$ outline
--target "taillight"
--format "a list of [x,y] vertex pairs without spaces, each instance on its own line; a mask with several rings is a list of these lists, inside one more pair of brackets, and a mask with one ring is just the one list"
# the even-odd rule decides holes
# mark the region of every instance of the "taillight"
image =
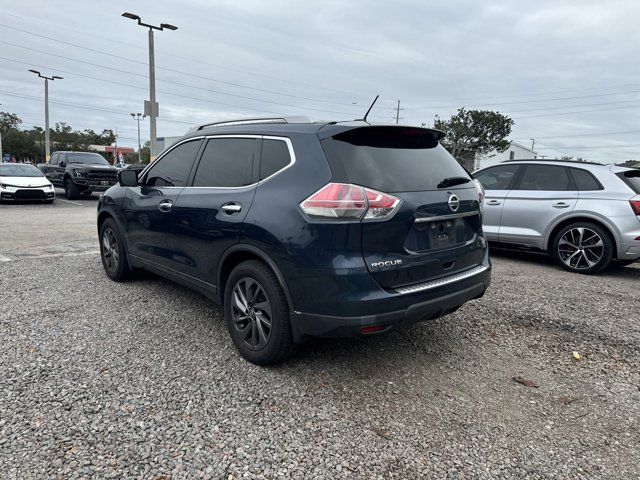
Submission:
[[632,198],[629,202],[634,213],[636,215],[640,216],[640,196],[637,196]]
[[485,192],[485,190],[483,186],[478,179],[474,179],[474,184],[475,184],[478,196],[478,202],[480,207],[482,207],[484,202]]
[[312,219],[346,219],[379,220],[389,218],[395,211],[402,200],[391,195],[356,185],[339,183],[329,183],[300,204],[301,209]]

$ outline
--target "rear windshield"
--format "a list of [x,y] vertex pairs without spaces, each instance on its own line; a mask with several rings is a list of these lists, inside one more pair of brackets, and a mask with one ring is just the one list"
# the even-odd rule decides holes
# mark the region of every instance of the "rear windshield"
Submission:
[[434,132],[426,129],[406,127],[365,127],[349,130],[323,140],[322,145],[326,155],[332,165],[338,162],[344,166],[350,182],[386,192],[401,192],[433,190],[446,178],[464,177],[469,178],[468,174],[448,152],[438,143]]
[[632,190],[637,194],[640,194],[640,169],[638,170],[631,170],[623,172],[618,173],[618,176],[629,185]]

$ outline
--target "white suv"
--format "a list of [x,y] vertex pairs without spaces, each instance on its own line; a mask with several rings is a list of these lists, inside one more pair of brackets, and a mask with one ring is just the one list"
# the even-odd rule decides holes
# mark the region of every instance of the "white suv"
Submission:
[[582,273],[595,273],[607,267],[612,260],[629,265],[640,258],[640,170],[590,162],[541,160],[509,161],[474,172],[474,176],[485,188],[483,228],[487,241],[549,251],[565,269]]

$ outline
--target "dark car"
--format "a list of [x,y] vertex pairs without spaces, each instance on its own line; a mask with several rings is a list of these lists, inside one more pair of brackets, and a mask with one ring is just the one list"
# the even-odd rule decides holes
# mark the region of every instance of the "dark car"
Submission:
[[107,274],[115,281],[125,280],[135,268],[144,268],[190,287],[223,304],[225,320],[234,343],[245,359],[262,366],[286,359],[296,344],[310,337],[360,337],[380,334],[404,325],[449,314],[468,301],[482,296],[490,282],[490,262],[480,216],[481,193],[467,173],[438,142],[443,132],[424,128],[370,125],[363,122],[337,123],[289,123],[283,118],[201,125],[163,153],[140,174],[125,170],[119,173],[120,182],[101,197],[98,206],[98,226],[102,261]]
[[117,183],[117,169],[106,161],[104,157],[97,153],[85,152],[58,151],[53,153],[49,163],[39,164],[37,166],[54,186],[64,188],[66,197],[71,200],[90,195],[94,192],[101,192],[105,191]]

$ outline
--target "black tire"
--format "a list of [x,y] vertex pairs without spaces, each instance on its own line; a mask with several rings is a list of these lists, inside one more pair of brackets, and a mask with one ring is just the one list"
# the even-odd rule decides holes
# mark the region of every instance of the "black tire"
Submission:
[[600,272],[610,264],[613,257],[614,243],[609,233],[599,225],[589,222],[576,222],[563,227],[555,236],[552,246],[554,258],[559,265],[570,271],[585,274],[594,274]]
[[[224,309],[225,319],[232,341],[242,356],[251,363],[262,366],[275,364],[283,361],[291,355],[295,347],[289,316],[289,307],[283,289],[273,271],[265,264],[255,259],[240,264],[233,269],[226,283],[224,298]],[[241,310],[235,300],[243,298],[236,295],[236,288],[245,290],[247,309]]]
[[106,273],[113,280],[117,282],[125,281],[131,277],[132,271],[128,263],[123,239],[115,221],[109,218],[104,221],[100,229],[100,251],[102,263]]
[[80,198],[81,192],[72,180],[68,176],[64,181],[64,187],[66,199],[73,200]]

